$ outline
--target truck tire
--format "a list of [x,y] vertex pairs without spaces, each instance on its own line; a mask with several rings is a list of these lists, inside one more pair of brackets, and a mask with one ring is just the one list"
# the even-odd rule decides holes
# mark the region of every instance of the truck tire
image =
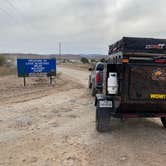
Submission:
[[88,86],[89,90],[90,89],[92,88],[91,77],[89,74]]
[[109,125],[110,123],[110,115],[108,110],[106,110],[98,108],[98,107],[97,105],[96,112],[96,130],[99,132],[104,132],[109,131],[110,127]]
[[161,117],[161,121],[164,127],[165,129],[166,127],[166,117]]
[[93,96],[97,95],[96,94],[96,90],[93,84],[92,83],[91,94]]

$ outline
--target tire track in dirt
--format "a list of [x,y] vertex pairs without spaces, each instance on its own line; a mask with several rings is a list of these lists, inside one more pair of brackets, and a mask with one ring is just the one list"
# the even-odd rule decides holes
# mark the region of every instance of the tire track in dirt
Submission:
[[86,97],[87,97],[87,92],[83,85],[65,75],[64,86],[57,87],[55,91],[47,96],[36,99],[31,98],[31,100],[15,103],[16,102],[3,104],[0,107],[0,150],[0,165],[68,165],[88,165],[88,161],[87,148],[83,145],[78,142],[80,141],[75,142],[72,138],[76,138],[75,131],[80,130],[77,126],[87,114],[89,106],[85,106],[89,102]]

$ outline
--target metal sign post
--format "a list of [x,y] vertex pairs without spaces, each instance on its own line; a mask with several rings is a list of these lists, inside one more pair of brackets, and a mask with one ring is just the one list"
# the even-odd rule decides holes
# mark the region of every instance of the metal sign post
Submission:
[[52,79],[53,79],[51,75],[50,77],[50,85],[52,85]]
[[60,62],[61,66],[62,64],[62,57],[61,50],[62,46],[60,41],[59,46],[59,50]]
[[26,77],[25,76],[23,77],[24,83],[24,88],[26,85]]

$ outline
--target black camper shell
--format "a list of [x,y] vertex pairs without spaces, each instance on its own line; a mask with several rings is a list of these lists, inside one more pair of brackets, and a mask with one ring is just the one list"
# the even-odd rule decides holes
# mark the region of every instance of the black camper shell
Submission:
[[109,55],[114,54],[112,53],[123,52],[125,54],[138,53],[142,53],[146,54],[147,53],[151,53],[166,54],[166,39],[162,39],[148,38],[141,38],[127,37],[123,37],[122,39],[113,44],[109,46]]

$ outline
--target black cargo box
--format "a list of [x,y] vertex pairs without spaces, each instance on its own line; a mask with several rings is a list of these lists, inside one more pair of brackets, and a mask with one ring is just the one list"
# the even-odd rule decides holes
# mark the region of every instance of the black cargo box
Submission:
[[166,39],[162,39],[148,38],[143,38],[127,37],[123,37],[122,39],[118,41],[114,44],[109,46],[109,55],[118,52],[123,52],[124,54],[131,53],[151,53],[166,54]]

